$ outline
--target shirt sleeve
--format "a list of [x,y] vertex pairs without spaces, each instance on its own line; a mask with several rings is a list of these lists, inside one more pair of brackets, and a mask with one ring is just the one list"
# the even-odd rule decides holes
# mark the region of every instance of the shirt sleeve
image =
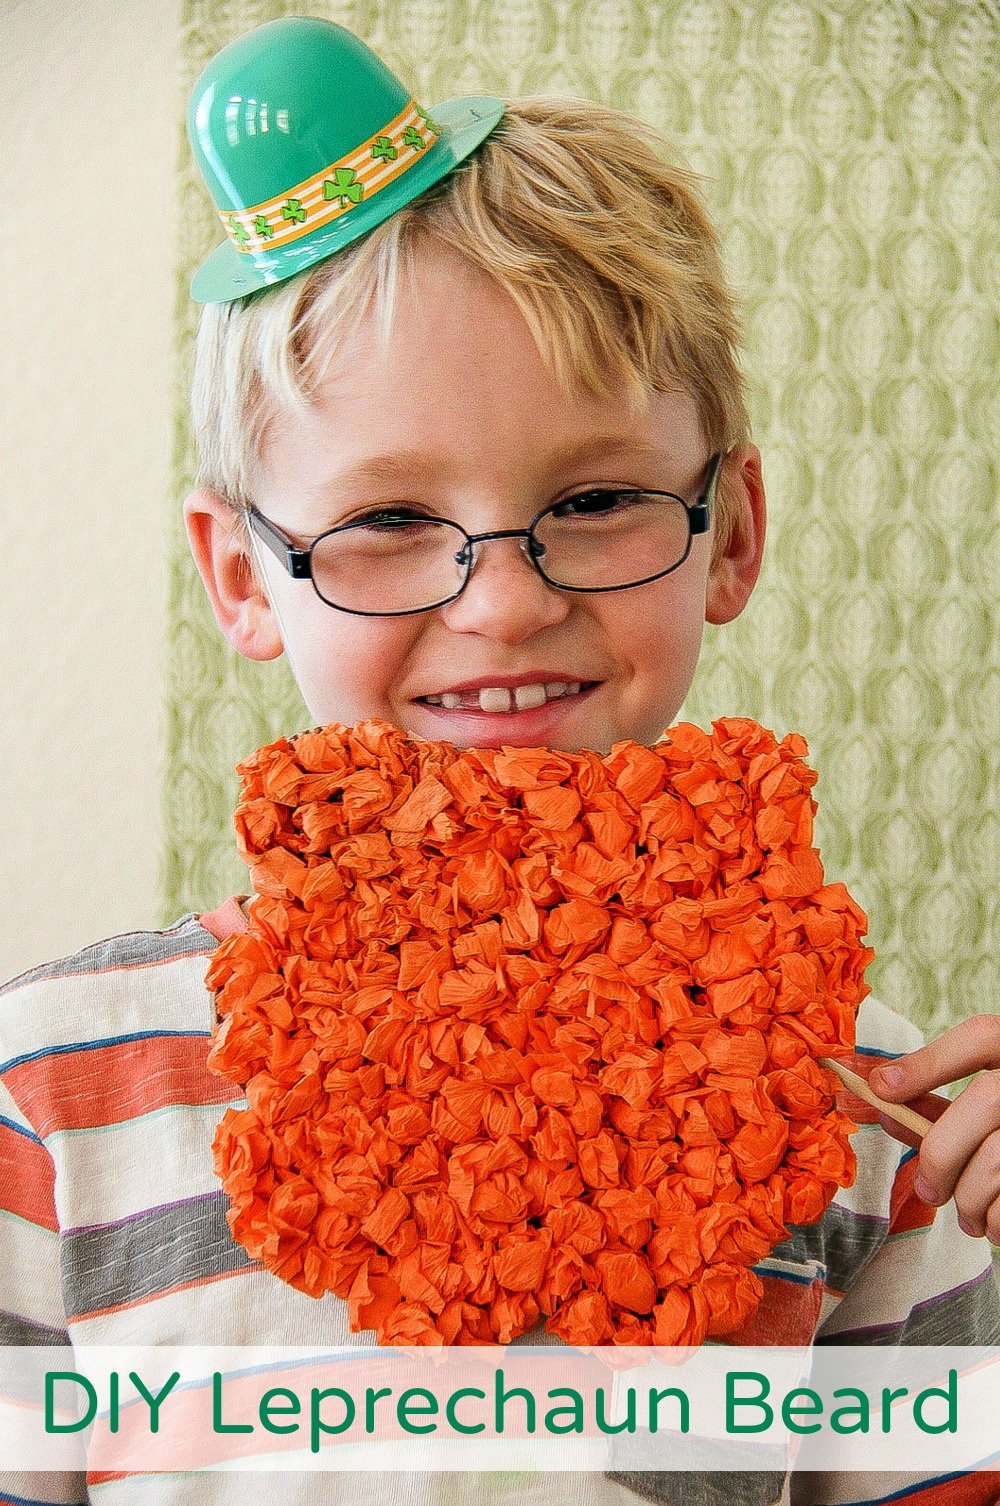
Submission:
[[[968,1237],[959,1227],[953,1202],[937,1210],[922,1203],[913,1192],[918,1153],[891,1141],[869,1115],[855,1114],[861,1121],[857,1141],[859,1170],[855,1187],[844,1196],[857,1223],[869,1232],[854,1252],[835,1250],[841,1274],[814,1339],[817,1345],[991,1346],[1000,1343],[1000,1297],[988,1242]],[[992,1506],[1000,1500],[1000,1471],[984,1471],[936,1476],[859,1472],[793,1475],[791,1506],[842,1506],[889,1501],[898,1506]],[[884,1008],[867,1003],[859,1022],[859,1051],[885,1060],[912,1050],[922,1043],[916,1028]],[[894,1163],[890,1176],[884,1168],[887,1154]],[[840,1224],[848,1231],[852,1226],[844,1216]]]
[[[817,1344],[991,1345],[1000,1342],[1000,1297],[993,1271],[990,1246],[984,1239],[972,1239],[959,1228],[953,1202],[938,1210],[921,1202],[913,1191],[919,1155],[890,1138],[878,1125],[876,1112],[852,1097],[845,1106],[860,1125],[855,1139],[858,1167],[854,1186],[836,1196],[833,1207],[839,1216],[841,1231],[825,1250],[833,1288],[814,1337]],[[861,1058],[888,1060],[918,1048],[923,1039],[916,1027],[876,1002],[866,999],[858,1019],[858,1053]]]
[[[62,1298],[59,1225],[56,1210],[54,1161],[23,1107],[16,1089],[17,1069],[22,1059],[4,1026],[12,1011],[30,1009],[30,988],[8,990],[0,1001],[0,1274],[0,1347],[66,1347],[69,1355],[71,1345]],[[43,1506],[84,1506],[89,1498],[84,1474],[12,1470],[0,1459],[0,1506]],[[0,1393],[0,1409],[11,1403]]]

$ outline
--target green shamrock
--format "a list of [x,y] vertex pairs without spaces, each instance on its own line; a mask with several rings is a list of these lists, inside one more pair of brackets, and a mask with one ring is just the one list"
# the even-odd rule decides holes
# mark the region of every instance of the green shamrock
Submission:
[[255,219],[254,224],[254,229],[257,235],[265,239],[269,239],[273,236],[274,232],[273,228],[266,217],[262,215],[258,215]]
[[241,248],[245,247],[251,237],[243,223],[237,219],[236,215],[230,215],[228,223],[234,237]]
[[301,205],[300,201],[296,198],[291,198],[282,206],[282,216],[284,220],[297,223],[303,223],[306,218],[306,211]]
[[431,115],[417,104],[416,110],[419,117],[435,135],[441,135],[441,128]]
[[403,133],[403,141],[412,148],[420,150],[424,149],[425,143],[415,127],[409,126]]
[[382,135],[377,137],[372,147],[372,159],[382,159],[390,162],[396,160],[399,153],[388,136]]
[[353,169],[337,168],[334,174],[334,181],[325,180],[323,186],[324,197],[327,201],[338,200],[342,208],[347,204],[357,204],[363,196],[363,184],[356,181],[356,174]]

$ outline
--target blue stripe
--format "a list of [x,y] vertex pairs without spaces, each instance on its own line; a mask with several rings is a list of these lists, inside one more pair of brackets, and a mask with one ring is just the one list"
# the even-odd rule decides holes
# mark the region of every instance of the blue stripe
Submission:
[[211,1039],[212,1032],[195,1030],[177,1031],[143,1031],[84,1042],[71,1043],[38,1049],[0,1064],[0,1073],[27,1062],[42,1059],[47,1057],[99,1049],[109,1046],[147,1039],[174,1038]]
[[35,1134],[23,1126],[9,1119],[5,1115],[0,1115],[0,1124],[7,1127],[23,1136],[39,1146],[43,1146],[44,1142]]
[[[51,1501],[41,1501],[34,1498],[26,1498],[14,1495],[0,1487],[0,1500],[12,1506],[54,1506]],[[87,1506],[86,1499],[73,1503],[68,1503],[68,1506]]]
[[[887,1506],[891,1502],[916,1498],[918,1492],[922,1492],[952,1481],[966,1479],[978,1472],[975,1468],[951,1473],[938,1477],[933,1477],[917,1483],[886,1496],[859,1501],[851,1502],[848,1506]],[[980,1464],[993,1462],[1000,1457],[997,1452],[981,1460]]]
[[751,1268],[759,1275],[766,1276],[796,1284],[810,1286],[818,1283],[823,1284],[824,1276],[819,1272],[809,1275],[800,1275],[789,1272],[769,1268],[762,1262]]

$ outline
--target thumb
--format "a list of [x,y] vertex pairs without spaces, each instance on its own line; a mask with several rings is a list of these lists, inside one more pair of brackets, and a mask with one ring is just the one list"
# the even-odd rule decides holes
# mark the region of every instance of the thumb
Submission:
[[868,1081],[873,1090],[891,1102],[901,1102],[913,1094],[908,1086],[913,1069],[908,1066],[909,1058],[901,1058],[894,1061],[880,1064],[873,1068],[868,1077]]
[[868,1077],[872,1088],[890,1102],[908,1101],[945,1084],[952,1083],[981,1069],[1000,1066],[1000,1016],[976,1016],[964,1020],[924,1047],[874,1069]]

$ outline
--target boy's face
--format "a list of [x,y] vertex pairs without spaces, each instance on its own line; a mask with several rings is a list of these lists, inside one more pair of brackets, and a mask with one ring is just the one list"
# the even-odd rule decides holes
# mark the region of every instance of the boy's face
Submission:
[[[420,736],[466,746],[516,745],[605,751],[623,738],[651,744],[675,717],[694,675],[705,621],[727,621],[742,609],[756,580],[763,537],[764,507],[757,452],[749,447],[728,457],[724,484],[737,494],[732,546],[710,565],[712,535],[695,537],[687,561],[671,574],[643,586],[600,594],[572,594],[549,586],[533,569],[515,538],[486,541],[463,594],[445,606],[415,615],[383,618],[347,615],[324,604],[308,581],[294,581],[266,548],[256,551],[263,587],[241,563],[230,511],[214,497],[197,493],[186,505],[192,546],[223,629],[240,653],[263,660],[287,651],[300,689],[318,724],[381,718]],[[266,434],[255,501],[260,512],[300,543],[366,511],[401,504],[459,523],[470,534],[526,528],[543,508],[583,490],[610,487],[669,490],[693,502],[704,486],[710,458],[693,400],[682,392],[656,394],[639,411],[618,400],[564,395],[543,363],[523,318],[505,292],[461,259],[424,250],[412,281],[404,282],[386,350],[368,323],[325,381],[309,416],[280,416]],[[513,710],[490,709],[509,700]]]

